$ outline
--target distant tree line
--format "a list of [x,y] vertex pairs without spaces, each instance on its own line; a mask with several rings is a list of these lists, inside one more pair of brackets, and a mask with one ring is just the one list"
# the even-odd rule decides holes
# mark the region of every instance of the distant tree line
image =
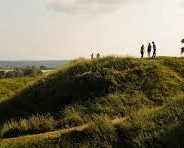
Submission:
[[38,68],[34,66],[24,66],[26,67],[14,68],[13,70],[7,71],[4,70],[0,71],[0,76],[1,80],[3,78],[16,78],[28,76],[35,76],[39,74],[42,74],[42,72],[40,68],[44,68],[42,67]]

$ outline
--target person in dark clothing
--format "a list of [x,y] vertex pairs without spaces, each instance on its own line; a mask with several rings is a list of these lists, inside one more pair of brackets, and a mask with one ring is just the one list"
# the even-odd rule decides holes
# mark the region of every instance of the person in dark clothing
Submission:
[[91,59],[94,59],[94,54],[92,52],[91,57]]
[[152,58],[155,58],[156,56],[156,44],[153,42],[152,41],[153,47],[153,54]]
[[150,42],[148,45],[147,51],[149,59],[151,55],[151,51],[152,47]]
[[101,58],[100,57],[100,53],[97,54],[97,59]]
[[181,50],[181,55],[183,55],[184,51],[184,47],[182,47]]
[[141,48],[140,52],[141,54],[141,60],[144,56],[144,51],[145,53],[144,49],[144,45],[142,45]]

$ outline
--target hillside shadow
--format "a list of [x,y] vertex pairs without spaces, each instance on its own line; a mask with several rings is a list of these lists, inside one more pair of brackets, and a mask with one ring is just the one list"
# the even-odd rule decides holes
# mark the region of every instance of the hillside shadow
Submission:
[[146,147],[153,147],[170,148],[183,148],[184,146],[184,140],[183,142],[184,134],[184,128],[183,123],[181,123],[176,126],[172,127],[172,126],[166,130],[166,128],[164,132],[160,134],[160,136],[156,138],[157,137],[147,140],[145,139],[144,143],[146,144]]
[[70,77],[64,77],[62,78],[57,75],[53,75],[49,78],[44,79],[37,82],[33,85],[25,89],[10,99],[0,104],[0,124],[7,120],[14,119],[18,119],[23,117],[27,117],[32,115],[43,114],[51,113],[52,114],[57,114],[60,109],[66,105],[74,103],[79,101],[86,100],[94,99],[94,98],[106,95],[110,91],[109,88],[111,82],[100,74],[96,73],[89,72],[81,75],[77,75]]
[[181,147],[184,147],[184,140],[183,142],[184,134],[184,125],[183,123],[177,126],[172,128],[166,132],[162,138],[162,147],[165,148]]

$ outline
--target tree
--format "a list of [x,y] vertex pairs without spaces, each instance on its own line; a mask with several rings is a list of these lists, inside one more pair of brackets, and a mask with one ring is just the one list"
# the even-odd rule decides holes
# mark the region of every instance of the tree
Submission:
[[41,65],[40,68],[40,70],[47,70],[47,67],[43,65]]
[[24,76],[23,72],[21,68],[14,68],[14,71],[13,69],[15,76],[16,77],[23,77]]
[[6,74],[6,71],[2,70],[1,72],[0,70],[0,79],[3,78],[5,78]]
[[14,78],[15,76],[15,75],[14,71],[8,71],[6,74],[6,78]]
[[34,76],[38,74],[41,74],[42,73],[40,69],[34,66],[30,67],[31,66],[27,66],[23,68],[22,69],[24,76]]

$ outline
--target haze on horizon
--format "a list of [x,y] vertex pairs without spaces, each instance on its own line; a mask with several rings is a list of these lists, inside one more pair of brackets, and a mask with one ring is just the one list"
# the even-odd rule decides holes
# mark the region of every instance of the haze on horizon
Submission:
[[99,52],[103,55],[120,55],[139,56],[140,45],[144,43],[146,47],[148,42],[155,41],[158,47],[158,53],[162,56],[180,56],[180,41],[184,36],[183,30],[184,22],[184,0],[102,0],[22,0],[0,0],[0,60],[24,60],[28,59],[37,60],[62,59],[71,59],[79,57],[89,57],[92,52],[96,53]]

